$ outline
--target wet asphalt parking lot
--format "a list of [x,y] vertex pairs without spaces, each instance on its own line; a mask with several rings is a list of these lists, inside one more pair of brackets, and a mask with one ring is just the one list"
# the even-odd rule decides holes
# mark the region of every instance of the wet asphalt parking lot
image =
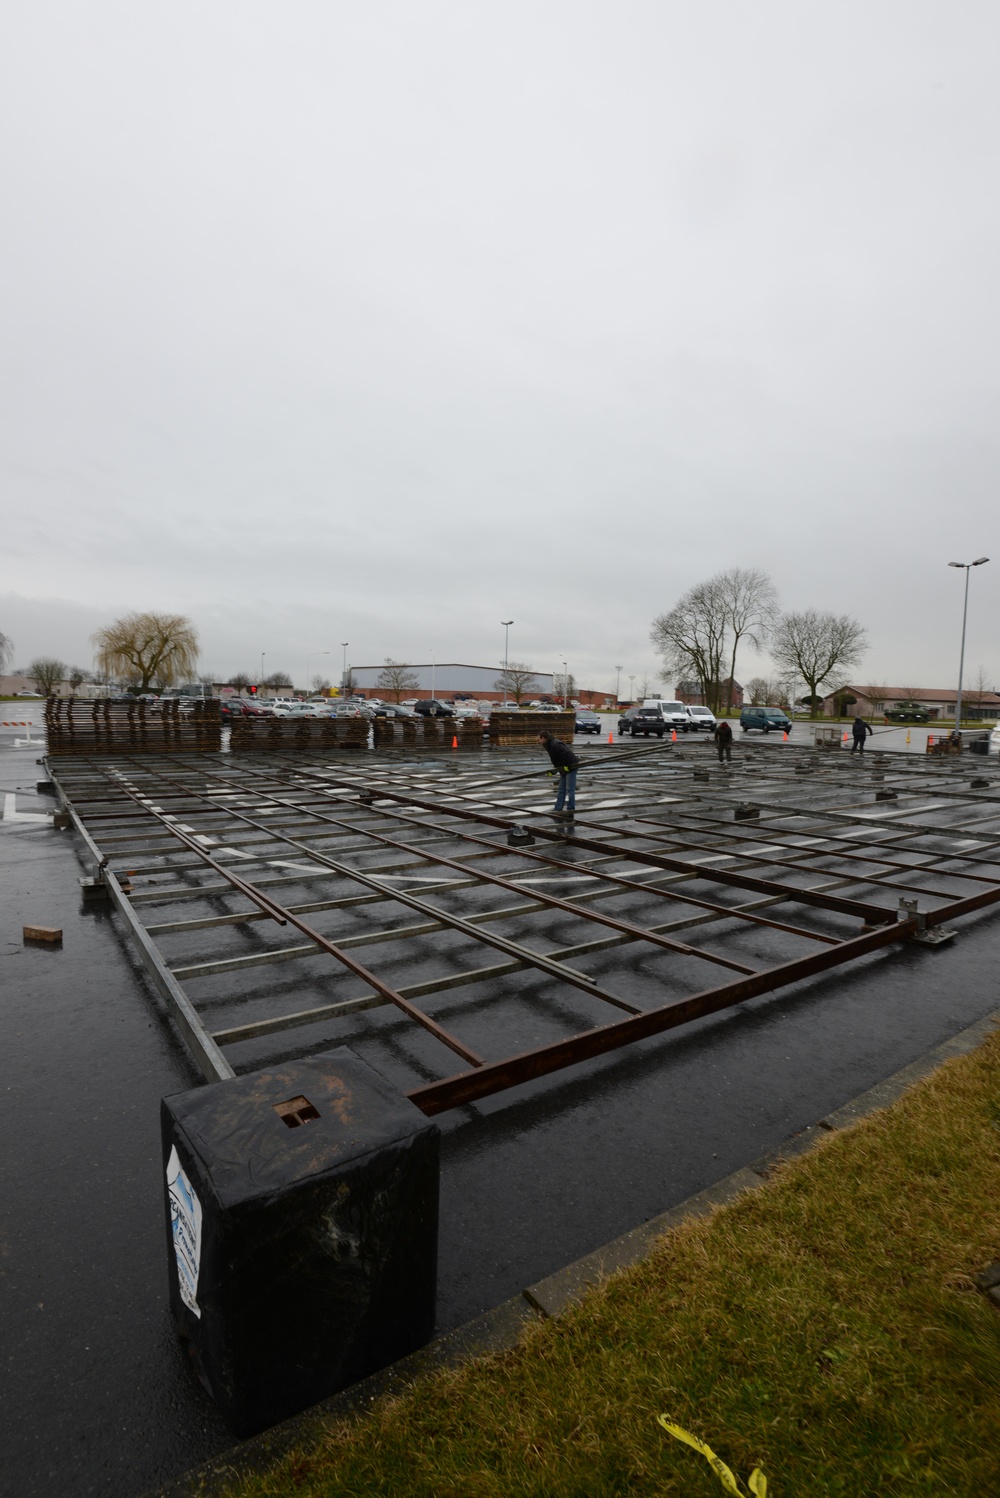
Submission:
[[[0,1290],[3,1300],[0,1493],[30,1497],[57,1492],[132,1498],[226,1447],[233,1440],[184,1364],[168,1318],[157,1105],[161,1096],[199,1081],[111,914],[81,911],[75,836],[36,820],[53,802],[35,793],[37,749],[12,747],[0,740],[0,784],[6,816],[0,827],[0,868],[5,894],[0,940],[4,1041],[0,1071],[3,1221],[0,1230]],[[957,941],[938,952],[905,945],[726,1013],[440,1117],[443,1135],[438,1329],[448,1330],[760,1155],[995,1007],[996,913],[964,918]],[[434,1059],[384,1015],[363,1014],[330,1028],[329,1044],[351,1044],[402,1085]],[[520,974],[510,998],[523,989],[520,1037],[533,1044],[586,1018],[586,1003],[547,1011],[539,978]],[[490,1045],[490,1014],[457,994],[451,1003],[484,1048]],[[20,929],[27,922],[60,925],[65,939],[55,950],[25,944]],[[252,1042],[235,1061],[241,1071],[255,1064]],[[772,936],[759,933],[754,950],[768,958]],[[636,962],[636,985],[657,981]]]

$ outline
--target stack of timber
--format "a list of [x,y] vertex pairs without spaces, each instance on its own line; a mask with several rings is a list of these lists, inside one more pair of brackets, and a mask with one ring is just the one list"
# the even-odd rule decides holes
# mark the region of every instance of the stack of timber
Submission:
[[377,716],[373,721],[373,740],[376,748],[413,746],[420,744],[429,747],[476,749],[482,748],[484,727],[483,720],[478,717],[448,718],[418,716],[393,719]]
[[218,701],[195,702],[183,712],[177,700],[153,703],[48,697],[45,710],[48,755],[136,754],[173,752],[216,751],[221,750],[221,719]]
[[362,717],[330,717],[319,718],[247,717],[233,720],[230,742],[231,752],[314,752],[322,749],[365,748],[370,724]]
[[572,743],[575,731],[575,710],[562,712],[530,711],[493,711],[490,718],[490,742],[501,747],[536,744],[539,733],[547,732],[567,743]]

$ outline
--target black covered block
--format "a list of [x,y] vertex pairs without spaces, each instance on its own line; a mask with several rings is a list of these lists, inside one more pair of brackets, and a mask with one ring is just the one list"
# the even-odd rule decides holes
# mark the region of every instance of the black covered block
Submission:
[[281,1420],[424,1344],[433,1333],[435,1315],[440,1133],[419,1110],[348,1049],[341,1048],[318,1057],[293,1062],[163,1099],[161,1108],[171,1308],[207,1388],[238,1434],[250,1434]]

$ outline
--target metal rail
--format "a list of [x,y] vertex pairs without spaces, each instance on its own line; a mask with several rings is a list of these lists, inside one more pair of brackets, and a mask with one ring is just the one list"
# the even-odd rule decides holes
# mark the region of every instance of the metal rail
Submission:
[[[993,860],[954,846],[985,808],[941,770],[892,767],[901,810],[943,780],[957,828],[924,809],[912,827],[881,825],[865,814],[873,792],[868,767],[821,765],[814,773],[832,805],[802,806],[804,760],[766,751],[746,754],[747,773],[693,781],[687,747],[659,744],[594,757],[587,765],[590,800],[614,801],[613,807],[582,809],[571,828],[554,828],[537,818],[538,771],[533,753],[492,756],[487,774],[479,757],[421,759],[408,751],[311,761],[306,755],[228,758],[179,752],[115,763],[63,759],[57,785],[90,854],[104,864],[110,892],[203,1073],[215,1079],[234,1073],[219,1047],[284,1039],[291,1032],[386,1005],[461,1056],[469,1070],[410,1088],[406,1094],[429,1113],[467,1103],[909,940],[926,919],[951,921],[1000,901],[1000,871]],[[498,1013],[575,992],[625,1013],[612,1021],[497,1059],[461,1041],[415,1002],[463,988]],[[677,998],[646,974],[644,991],[632,991],[637,944],[664,964],[664,980],[684,990],[682,962],[709,961],[739,974],[724,984]],[[317,955],[358,976],[365,990],[282,1012],[289,983],[266,976],[277,970],[312,988]],[[390,971],[406,968],[408,951],[434,952],[433,972],[392,981],[349,955],[362,946],[384,953]],[[626,998],[574,964],[615,947],[632,949],[616,970],[628,981]],[[896,909],[865,894],[919,893],[936,904],[926,916],[899,921]],[[732,809],[750,785],[776,801],[751,825],[732,822]],[[585,940],[530,940],[538,923],[572,917],[583,924]],[[732,944],[745,932],[773,949],[769,966],[752,967]],[[338,880],[330,895],[279,902],[273,888]],[[364,921],[367,906],[408,908],[420,918],[403,925]],[[720,932],[711,949],[678,939],[677,932],[711,921]],[[800,820],[839,823],[838,831],[804,847]],[[528,819],[537,843],[513,847],[495,836]],[[277,946],[265,940],[268,923],[293,927],[305,944]],[[235,1012],[210,1034],[201,1012],[218,1003]],[[143,880],[168,880],[124,892],[109,862]],[[506,975],[533,973],[549,987],[507,990]],[[482,966],[463,961],[468,942],[502,958]],[[780,921],[762,910],[795,903],[803,915]],[[754,897],[730,905],[699,883]],[[230,947],[206,952],[191,944],[214,933]],[[302,919],[315,911],[338,929],[328,934]],[[584,880],[584,890],[554,893],[548,883]],[[805,940],[821,950],[794,957],[786,944]],[[862,823],[880,833],[877,845],[850,833]],[[484,904],[490,891],[517,896],[515,904]],[[837,934],[844,921],[862,921],[863,934]],[[163,908],[146,927],[137,912],[147,906]],[[928,837],[944,843],[940,854],[916,845]],[[224,983],[254,973],[252,990]],[[664,821],[650,816],[651,798],[662,801]],[[1000,842],[977,821],[973,837]],[[605,907],[628,898],[628,917]],[[675,919],[659,920],[664,902],[674,904]],[[207,991],[197,1000],[184,990],[189,982]],[[488,927],[514,922],[512,937]],[[161,943],[181,944],[168,959]]]

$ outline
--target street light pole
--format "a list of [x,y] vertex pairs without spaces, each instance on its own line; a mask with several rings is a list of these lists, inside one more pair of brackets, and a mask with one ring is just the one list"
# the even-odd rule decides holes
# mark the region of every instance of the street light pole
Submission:
[[622,669],[621,665],[615,665],[616,675],[616,680],[615,703],[616,709],[620,698],[620,674]]
[[265,652],[261,651],[261,656],[260,679],[259,683],[261,688],[263,687],[264,665]]
[[328,650],[310,652],[307,656],[306,687],[307,696],[309,691],[309,663],[314,656],[322,654],[323,655],[327,655],[331,652]]
[[343,664],[341,689],[342,695],[346,693],[347,673],[346,656],[346,652],[349,642],[341,642],[343,653]]
[[629,674],[630,688],[630,703],[634,702],[634,674]]
[[563,660],[564,672],[563,683],[564,687],[563,694],[563,706],[565,710],[567,706],[568,690],[568,669],[567,662]]
[[960,733],[963,677],[969,583],[969,576],[971,568],[989,562],[989,557],[982,557],[968,564],[953,562],[947,563],[950,567],[963,569],[966,573],[964,593],[963,616],[958,684],[955,713],[955,734]]
[[508,678],[508,651],[509,627],[516,621],[512,620],[500,621],[505,629],[505,636],[504,659],[503,667],[504,673],[504,683],[503,692],[505,705],[507,701],[509,685]]

